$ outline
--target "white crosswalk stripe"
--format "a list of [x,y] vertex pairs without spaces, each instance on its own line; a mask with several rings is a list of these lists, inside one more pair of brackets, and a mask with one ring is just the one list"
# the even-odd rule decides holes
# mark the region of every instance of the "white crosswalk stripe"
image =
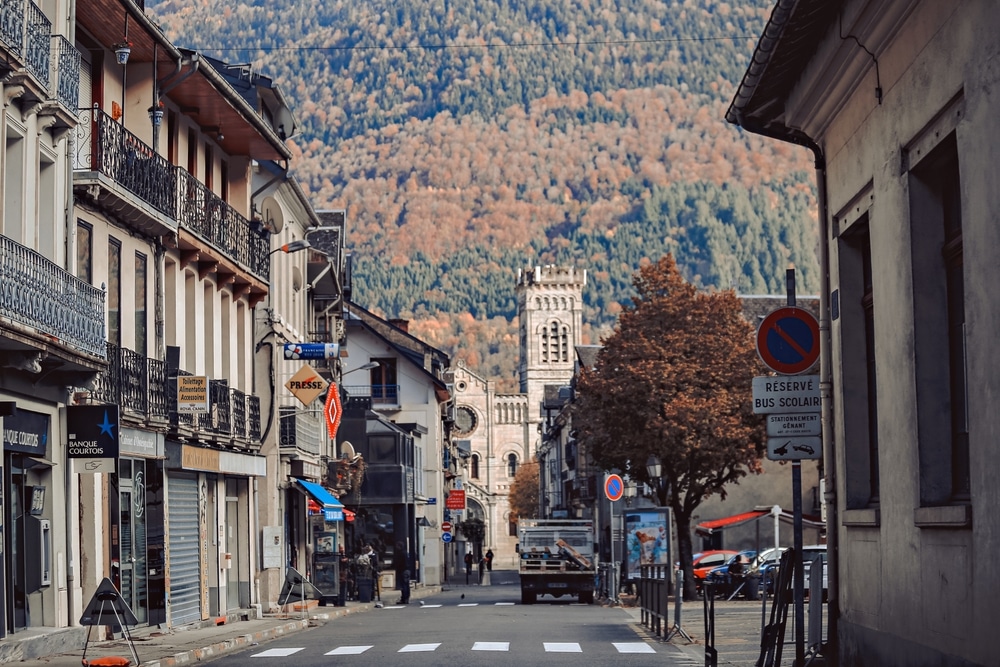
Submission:
[[478,603],[462,603],[457,606],[459,607],[474,607],[478,606]]
[[514,606],[515,604],[516,603],[508,602],[498,602],[494,605],[497,606]]
[[436,605],[422,605],[417,608],[424,609],[441,608],[443,605],[438,604]]
[[373,645],[368,645],[364,646],[342,646],[323,654],[328,656],[333,655],[359,655],[372,648],[373,648]]
[[509,642],[475,642],[471,650],[476,651],[509,651]]
[[655,650],[648,644],[641,642],[614,642],[613,644],[619,653],[655,653]]
[[578,653],[582,653],[582,649],[579,643],[562,643],[544,642],[544,648],[546,652],[557,652]]
[[304,649],[299,647],[297,648],[279,648],[269,649],[251,656],[251,657],[255,658],[286,657],[292,655]]
[[441,644],[439,643],[428,643],[424,644],[409,644],[398,650],[399,653],[412,652],[431,652],[436,650]]

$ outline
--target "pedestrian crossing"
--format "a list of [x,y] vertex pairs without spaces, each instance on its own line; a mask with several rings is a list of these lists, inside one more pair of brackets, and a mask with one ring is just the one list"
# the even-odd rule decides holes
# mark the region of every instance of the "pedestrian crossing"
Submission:
[[[608,648],[607,643],[595,642],[585,646],[577,642],[541,642],[541,650],[546,653],[563,653],[584,654],[584,650],[602,652]],[[658,653],[653,646],[645,642],[610,642],[611,647],[619,654],[653,654]],[[411,653],[434,652],[444,645],[440,642],[434,643],[418,643],[390,646],[389,650],[395,653]],[[287,658],[307,649],[304,647],[285,647],[269,649],[252,654],[250,658]],[[326,656],[338,656],[361,655],[375,648],[375,645],[342,645],[322,653]],[[511,642],[477,641],[472,643],[468,650],[488,652],[511,652]],[[537,647],[537,643],[527,645]]]

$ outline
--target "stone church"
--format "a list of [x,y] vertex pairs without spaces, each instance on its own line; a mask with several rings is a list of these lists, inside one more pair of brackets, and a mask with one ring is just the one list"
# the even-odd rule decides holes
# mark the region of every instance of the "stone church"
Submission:
[[[495,566],[505,568],[516,567],[516,525],[511,520],[508,496],[518,466],[534,457],[540,439],[541,409],[546,385],[568,385],[573,377],[576,346],[581,343],[582,317],[582,292],[587,280],[586,271],[570,267],[538,266],[529,271],[519,271],[516,287],[518,302],[520,357],[518,373],[520,393],[497,393],[494,381],[480,376],[459,361],[452,370],[455,401],[455,423],[453,438],[457,448],[466,458],[465,482],[468,518],[481,518],[487,527],[483,548],[491,548],[495,555]],[[466,545],[458,542],[453,562],[460,562]]]

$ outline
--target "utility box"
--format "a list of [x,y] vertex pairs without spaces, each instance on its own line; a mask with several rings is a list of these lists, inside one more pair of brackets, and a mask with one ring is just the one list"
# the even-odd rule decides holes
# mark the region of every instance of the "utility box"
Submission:
[[51,569],[52,565],[51,542],[51,527],[50,520],[37,518],[29,515],[24,517],[25,523],[25,542],[28,553],[38,553],[38,558],[26,558],[25,563],[25,583],[27,593],[33,593],[51,585]]

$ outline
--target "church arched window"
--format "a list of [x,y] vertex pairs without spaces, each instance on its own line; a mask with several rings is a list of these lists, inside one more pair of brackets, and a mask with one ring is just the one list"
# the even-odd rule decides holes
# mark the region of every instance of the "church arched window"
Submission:
[[507,458],[507,471],[508,477],[515,477],[517,472],[518,462],[517,455],[514,453],[510,453]]

